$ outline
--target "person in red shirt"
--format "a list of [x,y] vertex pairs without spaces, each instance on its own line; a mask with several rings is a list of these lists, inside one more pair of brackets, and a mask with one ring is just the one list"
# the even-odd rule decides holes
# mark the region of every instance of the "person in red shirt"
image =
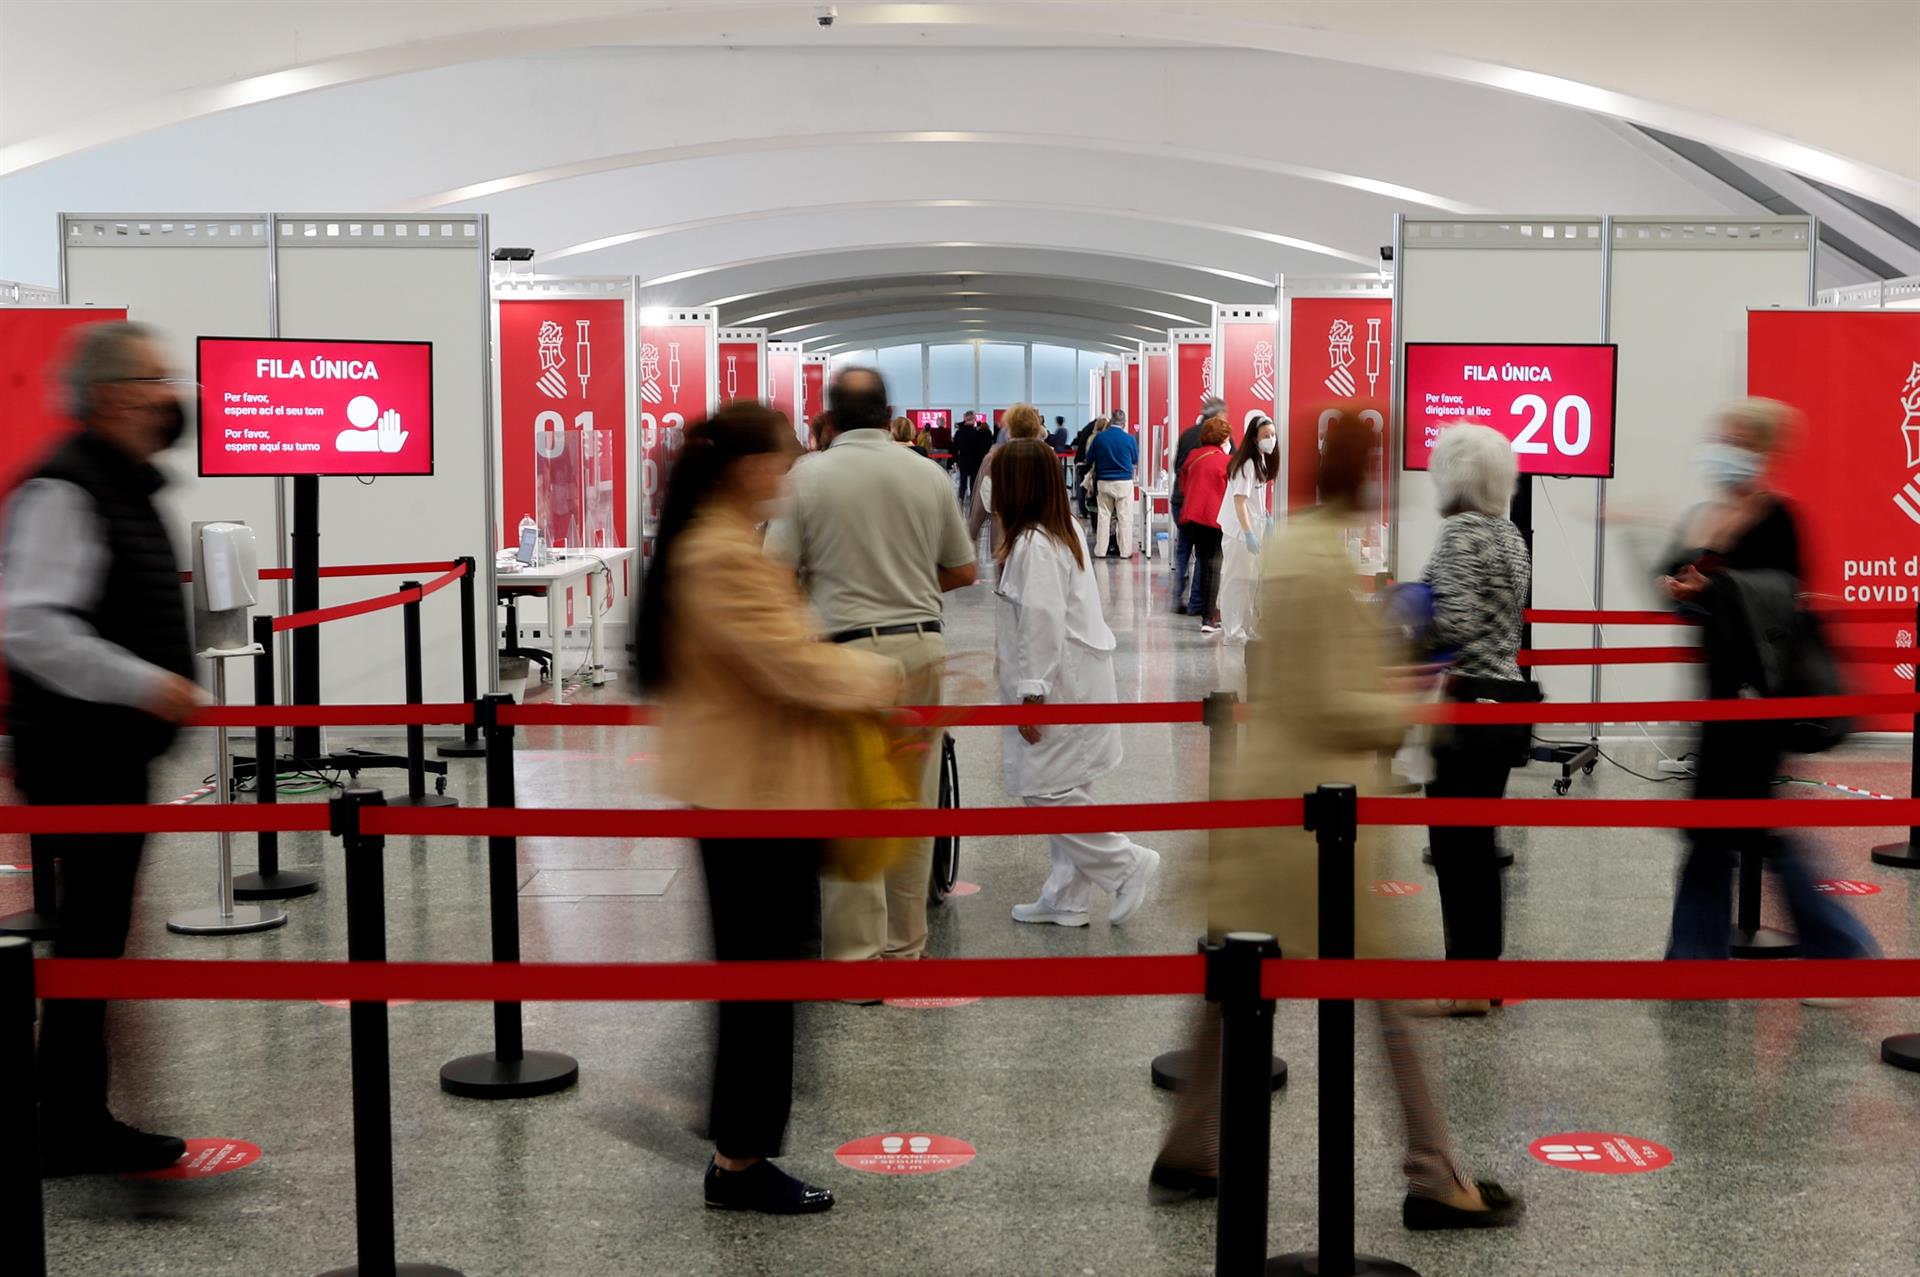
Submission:
[[1201,584],[1196,592],[1202,601],[1200,632],[1211,635],[1219,631],[1218,591],[1222,556],[1222,534],[1218,520],[1228,481],[1228,457],[1226,449],[1232,435],[1225,419],[1215,416],[1203,422],[1199,442],[1187,458],[1178,480],[1185,498],[1179,521],[1195,549]]

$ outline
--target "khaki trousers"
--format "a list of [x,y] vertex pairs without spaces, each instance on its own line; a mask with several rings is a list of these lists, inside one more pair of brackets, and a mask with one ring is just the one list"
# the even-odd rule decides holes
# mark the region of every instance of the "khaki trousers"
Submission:
[[[828,873],[822,882],[823,956],[832,961],[858,961],[879,958],[917,958],[923,955],[928,935],[927,908],[933,841],[929,838],[910,842],[905,853],[879,877],[866,881],[845,880]],[[907,670],[900,705],[940,704],[945,647],[942,635],[909,633],[854,640],[849,644],[893,658]],[[945,732],[926,732],[921,799],[930,807],[937,801],[937,775]]]

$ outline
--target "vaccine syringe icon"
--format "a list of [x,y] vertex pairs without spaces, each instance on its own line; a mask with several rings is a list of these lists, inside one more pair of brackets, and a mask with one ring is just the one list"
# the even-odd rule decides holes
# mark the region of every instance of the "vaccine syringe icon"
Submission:
[[680,355],[680,342],[669,343],[668,384],[674,400],[678,401],[682,377],[682,369]]
[[586,395],[588,383],[591,373],[591,349],[589,336],[590,320],[577,320],[576,373],[580,383],[583,399]]
[[725,388],[728,400],[737,398],[738,386],[737,356],[729,354],[727,361]]
[[1377,396],[1377,380],[1382,370],[1381,319],[1376,317],[1367,319],[1368,329],[1368,338],[1365,349],[1365,369],[1369,382],[1370,395]]

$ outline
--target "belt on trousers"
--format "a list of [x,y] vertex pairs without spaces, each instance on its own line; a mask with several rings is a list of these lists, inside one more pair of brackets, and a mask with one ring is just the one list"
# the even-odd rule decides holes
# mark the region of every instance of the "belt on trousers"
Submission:
[[943,624],[938,621],[894,624],[884,626],[860,627],[837,632],[828,636],[829,641],[837,644],[864,639],[906,634],[941,634]]

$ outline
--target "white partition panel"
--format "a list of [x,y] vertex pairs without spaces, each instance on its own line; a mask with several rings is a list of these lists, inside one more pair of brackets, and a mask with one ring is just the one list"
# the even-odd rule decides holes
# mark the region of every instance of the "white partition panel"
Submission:
[[[1407,341],[1508,342],[1589,342],[1603,340],[1605,279],[1601,218],[1585,217],[1462,217],[1401,220],[1396,235],[1395,409],[1392,418],[1394,456],[1388,470],[1396,485],[1392,506],[1390,570],[1400,579],[1418,579],[1435,541],[1440,519],[1429,477],[1399,468],[1405,420],[1402,349]],[[1590,607],[1597,485],[1595,480],[1535,479],[1533,497],[1535,606],[1563,608]],[[1542,669],[1539,681],[1555,699],[1585,699],[1589,678],[1586,669]]]
[[[185,376],[193,376],[198,336],[272,336],[272,282],[267,216],[260,214],[218,216],[66,215],[60,219],[62,300],[73,304],[126,305],[130,318],[155,326],[164,336],[170,357]],[[171,481],[159,500],[183,565],[190,560],[189,533],[192,522],[237,518],[252,527],[261,543],[262,565],[286,565],[275,480],[264,478],[199,479],[194,445],[188,441],[160,462]],[[253,697],[251,662],[229,662],[228,696],[234,703],[250,703]],[[280,591],[269,591],[262,602],[278,602]]]
[[[1619,343],[1616,476],[1607,493],[1604,600],[1608,609],[1663,607],[1651,583],[1656,560],[1669,543],[1679,515],[1705,496],[1691,460],[1715,409],[1745,393],[1747,309],[1808,306],[1812,299],[1814,225],[1806,216],[1720,220],[1625,217],[1611,219],[1610,338]],[[1669,666],[1610,666],[1602,670],[1602,692],[1607,699],[1663,699],[1694,694],[1691,670]],[[1685,631],[1642,627],[1609,629],[1600,640],[1609,647],[1686,642]]]
[[[370,216],[282,216],[275,219],[280,336],[432,341],[436,472],[424,478],[385,478],[369,484],[345,477],[320,480],[320,558],[326,564],[477,557],[482,599],[491,596],[492,534],[490,303],[485,215],[434,215],[431,220]],[[403,698],[399,610],[334,623],[322,631],[322,699],[328,703],[393,702]],[[462,694],[457,590],[449,590],[422,605],[425,693],[427,701],[458,701]],[[385,579],[322,581],[322,605],[345,602],[392,587]],[[483,687],[495,672],[490,626],[477,633]]]

